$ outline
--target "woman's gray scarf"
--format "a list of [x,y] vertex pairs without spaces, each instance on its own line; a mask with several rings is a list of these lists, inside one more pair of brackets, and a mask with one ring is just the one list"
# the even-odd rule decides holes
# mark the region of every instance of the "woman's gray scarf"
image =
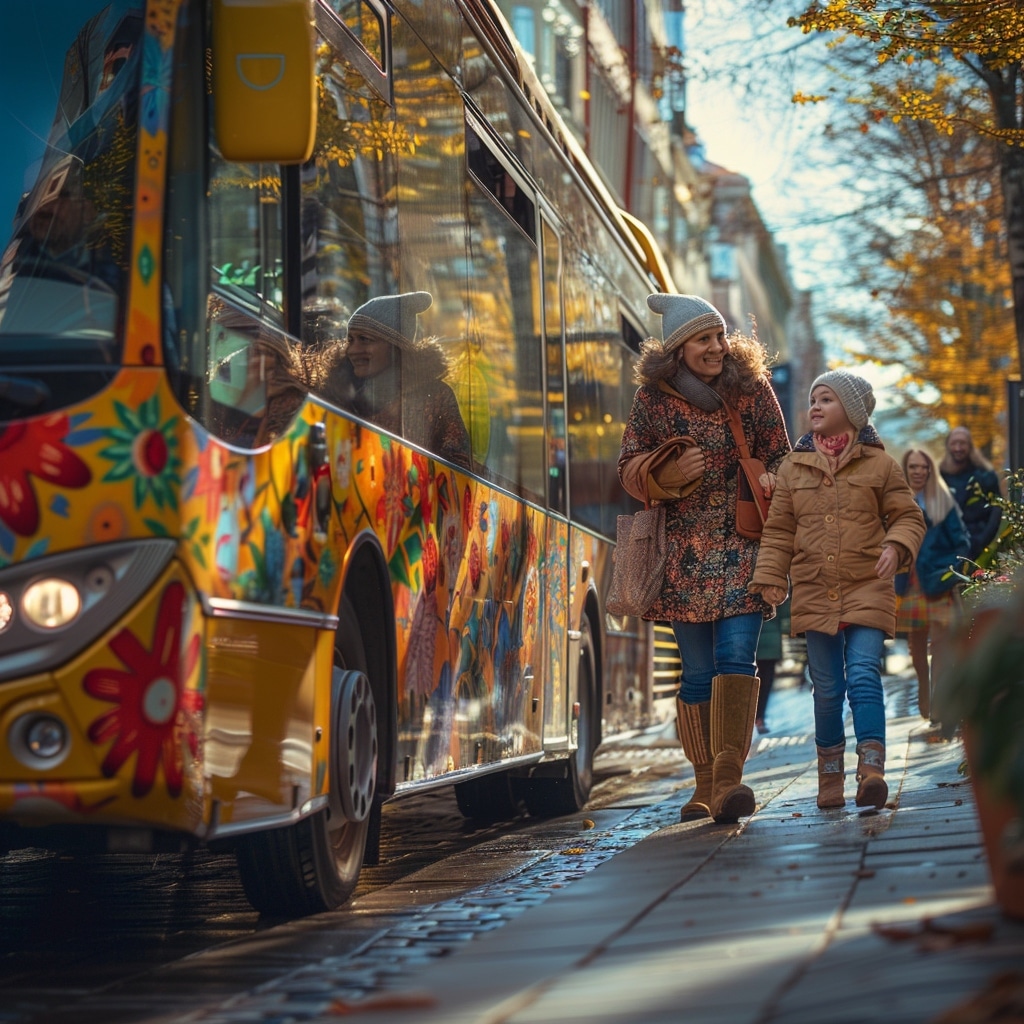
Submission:
[[676,373],[666,381],[686,400],[704,412],[713,412],[720,408],[724,403],[720,395],[712,388],[700,380],[684,365],[680,364]]

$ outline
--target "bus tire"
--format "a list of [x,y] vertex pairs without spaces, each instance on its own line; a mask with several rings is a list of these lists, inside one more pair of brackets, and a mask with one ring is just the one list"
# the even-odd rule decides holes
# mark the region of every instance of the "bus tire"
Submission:
[[516,817],[519,812],[519,804],[512,790],[512,780],[508,771],[498,771],[454,785],[456,800],[460,812],[465,818],[488,822],[503,821]]
[[568,758],[539,765],[521,785],[522,794],[530,814],[539,818],[573,814],[582,810],[589,798],[592,785],[594,754],[597,746],[598,726],[595,716],[600,713],[597,703],[597,664],[589,618],[584,617],[581,626],[580,659],[578,679],[578,694],[580,710],[577,726],[577,748]]
[[235,851],[244,891],[251,904],[264,915],[291,917],[317,913],[337,908],[349,898],[356,887],[364,858],[374,804],[378,752],[376,710],[358,632],[345,631],[336,648],[332,684],[332,715],[329,760],[329,806],[292,825],[242,838]]

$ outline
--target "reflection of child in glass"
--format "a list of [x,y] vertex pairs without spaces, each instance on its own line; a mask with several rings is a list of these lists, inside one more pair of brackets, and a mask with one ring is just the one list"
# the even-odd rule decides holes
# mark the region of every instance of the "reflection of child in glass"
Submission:
[[326,352],[324,397],[458,465],[468,467],[471,461],[470,440],[453,391],[444,379],[448,371],[447,357],[435,338],[417,338],[417,314],[426,310],[433,303],[429,293],[420,291],[374,298],[357,308],[348,321],[346,340],[329,347]]
[[210,396],[218,403],[243,415],[225,417],[224,429],[219,431],[227,440],[253,447],[268,443],[284,433],[301,404],[306,392],[296,354],[283,334],[216,299],[210,301],[210,345],[211,367],[209,382]]

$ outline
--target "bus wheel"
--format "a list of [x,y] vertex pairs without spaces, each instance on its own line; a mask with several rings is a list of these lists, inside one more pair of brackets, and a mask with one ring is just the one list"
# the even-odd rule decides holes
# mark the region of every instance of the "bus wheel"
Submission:
[[333,909],[346,901],[356,887],[365,852],[377,772],[377,727],[375,703],[369,681],[363,671],[335,667],[332,682],[332,732],[329,759],[330,793],[328,807],[290,826],[243,838],[235,853],[244,889],[251,904],[262,913],[275,916],[297,916]]
[[481,777],[468,780],[454,785],[455,795],[459,810],[464,817],[481,821],[501,821],[511,819],[519,813],[519,806],[512,790],[512,781],[507,771],[499,771]]
[[577,723],[577,749],[566,759],[542,764],[532,771],[530,777],[522,781],[522,793],[531,816],[543,817],[572,814],[581,810],[589,799],[592,782],[594,753],[597,745],[598,727],[595,716],[600,713],[596,704],[597,682],[596,661],[589,620],[584,617],[581,627],[580,659],[578,679],[579,717]]

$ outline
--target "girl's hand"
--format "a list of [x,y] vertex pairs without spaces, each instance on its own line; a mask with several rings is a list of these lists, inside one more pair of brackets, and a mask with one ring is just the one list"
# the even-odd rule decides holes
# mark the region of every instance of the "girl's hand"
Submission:
[[899,556],[896,550],[892,547],[888,545],[884,545],[879,558],[876,564],[876,573],[879,579],[890,579],[895,575],[899,565]]
[[759,475],[759,482],[763,489],[765,497],[770,498],[775,488],[777,479],[776,474],[769,472]]
[[681,455],[677,457],[676,464],[683,476],[686,484],[703,477],[705,470],[705,458],[702,449],[698,446],[692,446],[686,448]]
[[789,594],[786,588],[775,586],[767,586],[762,591],[762,596],[766,602],[774,606],[778,606],[784,602]]

